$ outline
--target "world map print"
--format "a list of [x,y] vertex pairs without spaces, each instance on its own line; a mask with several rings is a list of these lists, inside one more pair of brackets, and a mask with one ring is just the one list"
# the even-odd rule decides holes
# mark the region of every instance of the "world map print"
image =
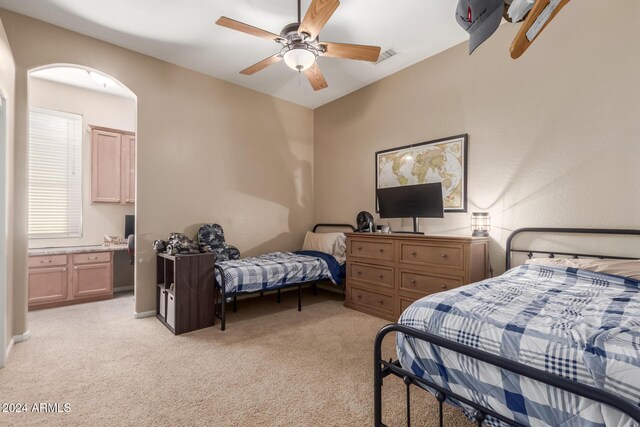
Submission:
[[449,210],[465,210],[465,145],[465,136],[440,142],[424,144],[391,151],[379,152],[377,156],[377,187],[382,188],[438,182],[443,184],[444,209]]

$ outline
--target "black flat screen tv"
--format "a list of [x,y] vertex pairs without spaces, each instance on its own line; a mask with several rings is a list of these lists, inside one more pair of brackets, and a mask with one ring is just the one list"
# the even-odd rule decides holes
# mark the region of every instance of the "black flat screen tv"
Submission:
[[426,184],[409,185],[378,189],[377,193],[380,215],[381,218],[413,218],[414,228],[414,233],[419,233],[418,226],[418,218],[443,218],[444,214],[442,188],[442,183],[430,183]]

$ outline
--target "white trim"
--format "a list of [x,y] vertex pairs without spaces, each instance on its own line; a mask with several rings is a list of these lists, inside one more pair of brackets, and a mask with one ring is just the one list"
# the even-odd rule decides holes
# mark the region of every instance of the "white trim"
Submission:
[[152,310],[150,311],[143,312],[137,313],[139,312],[134,312],[134,318],[136,319],[140,319],[144,318],[151,317],[155,316],[157,312],[156,310]]
[[16,335],[11,339],[13,340],[15,344],[26,341],[30,339],[30,332],[28,329],[24,334],[20,335]]
[[4,362],[3,364],[0,364],[0,368],[1,368],[5,367],[7,362],[9,358],[9,355],[11,351],[13,348],[15,341],[16,340],[12,337],[6,349],[5,355]]
[[4,354],[0,353],[0,356],[5,356],[4,357],[4,361],[1,361],[2,357],[0,357],[0,368],[4,368],[9,358],[9,355],[13,348],[15,344],[26,341],[30,338],[30,332],[27,330],[24,334],[20,335],[13,336],[9,342]]

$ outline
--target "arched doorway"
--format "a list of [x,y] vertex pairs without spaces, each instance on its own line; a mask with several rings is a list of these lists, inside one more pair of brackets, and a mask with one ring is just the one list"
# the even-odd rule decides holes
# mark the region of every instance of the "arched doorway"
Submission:
[[[29,182],[28,244],[30,257],[57,252],[65,256],[39,270],[30,261],[28,301],[30,310],[108,299],[109,291],[134,292],[135,264],[122,245],[99,247],[108,240],[106,236],[124,239],[132,217],[135,219],[137,96],[117,79],[99,70],[75,64],[51,64],[31,69],[28,74]],[[51,151],[54,142],[58,151]]]

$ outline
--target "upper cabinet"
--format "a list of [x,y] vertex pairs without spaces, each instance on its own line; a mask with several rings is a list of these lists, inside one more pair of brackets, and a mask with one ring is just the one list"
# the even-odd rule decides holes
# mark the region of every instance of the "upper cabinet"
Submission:
[[136,163],[135,136],[127,134],[122,136],[122,151],[123,155],[121,164],[123,173],[121,181],[122,197],[124,203],[135,203],[135,167]]
[[91,203],[135,203],[135,134],[125,131],[91,126],[92,138]]

